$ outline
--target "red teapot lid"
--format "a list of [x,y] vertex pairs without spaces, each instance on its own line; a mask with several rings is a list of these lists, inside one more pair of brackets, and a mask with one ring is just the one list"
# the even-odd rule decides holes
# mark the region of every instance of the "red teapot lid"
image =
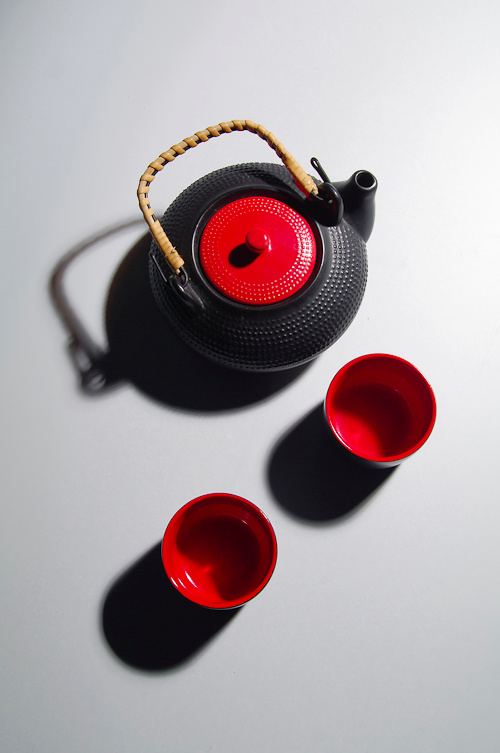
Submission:
[[286,204],[274,198],[263,196],[250,196],[230,202],[217,211],[207,223],[200,240],[200,261],[205,274],[218,291],[234,300],[250,305],[266,305],[285,300],[299,291],[309,280],[314,270],[317,256],[316,242],[312,228],[302,215]]

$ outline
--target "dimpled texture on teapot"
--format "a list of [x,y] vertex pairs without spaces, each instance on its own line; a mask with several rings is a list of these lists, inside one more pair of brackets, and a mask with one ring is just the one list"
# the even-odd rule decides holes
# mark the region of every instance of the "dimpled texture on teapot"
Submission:
[[249,306],[223,299],[204,277],[197,259],[197,245],[200,233],[200,219],[210,213],[211,206],[247,192],[271,191],[283,201],[304,202],[303,195],[296,187],[286,168],[272,164],[250,163],[221,169],[202,178],[188,188],[173,202],[160,221],[165,231],[185,261],[186,270],[203,304],[203,312],[194,314],[164,281],[154,263],[150,262],[150,276],[153,293],[160,310],[179,335],[197,351],[224,365],[244,370],[269,371],[293,367],[307,362],[332,345],[346,330],[356,315],[364,293],[367,277],[366,245],[360,235],[344,220],[336,227],[316,226],[322,247],[323,261],[312,282],[302,291],[286,301],[266,306]]

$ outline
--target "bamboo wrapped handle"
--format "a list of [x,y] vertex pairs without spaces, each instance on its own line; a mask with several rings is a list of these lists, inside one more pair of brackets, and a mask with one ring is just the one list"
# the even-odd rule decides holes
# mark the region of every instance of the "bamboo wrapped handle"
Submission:
[[312,194],[317,195],[318,189],[313,179],[308,175],[294,158],[268,129],[250,120],[235,120],[220,123],[200,131],[178,143],[162,154],[150,164],[140,179],[137,193],[140,207],[153,237],[162,251],[166,259],[177,275],[184,262],[168,238],[153,211],[149,202],[149,187],[155,176],[168,162],[172,162],[177,156],[184,154],[187,150],[222,134],[245,130],[258,135],[273,148],[306,196]]

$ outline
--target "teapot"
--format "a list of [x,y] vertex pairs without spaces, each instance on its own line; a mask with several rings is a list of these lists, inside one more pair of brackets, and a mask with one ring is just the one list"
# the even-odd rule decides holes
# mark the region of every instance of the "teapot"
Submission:
[[[141,209],[152,236],[149,258],[150,283],[157,306],[176,333],[196,351],[227,367],[247,371],[277,371],[305,364],[331,346],[348,329],[360,306],[367,280],[366,243],[373,229],[376,179],[369,171],[358,170],[346,182],[331,182],[317,158],[310,159],[321,180],[316,183],[269,130],[251,120],[233,120],[215,125],[184,139],[154,160],[141,177],[137,193]],[[159,220],[155,215],[148,195],[153,178],[170,162],[201,143],[233,131],[250,131],[266,141],[283,163],[246,163],[219,169],[196,181],[178,196]]]

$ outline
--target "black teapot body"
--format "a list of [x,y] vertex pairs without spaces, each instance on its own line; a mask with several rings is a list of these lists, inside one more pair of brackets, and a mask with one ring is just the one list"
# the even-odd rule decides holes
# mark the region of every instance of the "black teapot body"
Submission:
[[[177,334],[197,351],[225,366],[248,371],[272,371],[291,368],[310,361],[334,343],[346,330],[356,315],[364,293],[367,277],[366,242],[373,226],[376,179],[369,173],[361,170],[344,183],[331,183],[317,161],[313,162],[324,181],[319,185],[317,194],[305,194],[289,167],[264,163],[241,164],[218,170],[198,180],[178,196],[159,221],[152,217],[157,226],[150,252],[150,279],[154,298],[161,312]],[[291,245],[306,246],[305,260],[295,261],[295,251],[290,251],[292,262],[279,260],[279,242],[273,245],[272,237],[277,234],[274,213],[281,215],[276,222],[285,223],[285,238],[291,233]],[[159,234],[158,224],[183,262],[176,270],[156,239]],[[246,242],[227,241],[224,223],[235,226],[234,238],[241,232]],[[204,260],[203,249],[207,237],[215,267]],[[223,244],[233,245],[220,267],[218,255]],[[255,233],[267,239],[262,248],[255,247]],[[277,270],[268,274],[268,265],[278,261]],[[308,252],[314,246],[314,257]]]

